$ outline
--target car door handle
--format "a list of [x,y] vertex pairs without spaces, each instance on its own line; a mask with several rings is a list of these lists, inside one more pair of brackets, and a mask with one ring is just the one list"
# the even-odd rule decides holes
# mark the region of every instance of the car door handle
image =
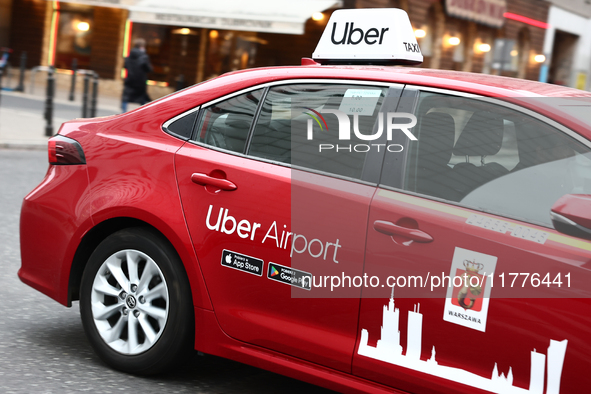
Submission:
[[193,173],[191,177],[191,181],[197,184],[206,186],[209,185],[220,189],[226,191],[232,191],[237,189],[237,185],[227,179],[217,178],[213,177],[206,174],[200,173]]
[[405,237],[417,242],[421,243],[425,243],[432,242],[433,238],[428,234],[418,229],[410,228],[399,226],[387,221],[377,220],[374,223],[374,229],[377,231],[390,236],[397,235]]

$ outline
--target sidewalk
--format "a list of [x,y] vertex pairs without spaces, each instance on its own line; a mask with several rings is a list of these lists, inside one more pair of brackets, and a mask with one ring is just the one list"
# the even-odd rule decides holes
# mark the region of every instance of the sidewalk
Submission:
[[[47,143],[48,137],[44,137],[45,129],[45,122],[42,114],[38,114],[28,111],[5,108],[0,107],[0,149],[4,149],[8,148],[15,149],[47,149]],[[61,118],[54,118],[54,132],[57,132],[59,125],[68,120]]]
[[[12,148],[17,149],[47,149],[47,139],[45,132],[46,121],[44,117],[45,89],[45,73],[40,73],[32,81],[29,70],[25,81],[25,93],[4,90],[0,91],[0,149]],[[62,123],[72,119],[81,117],[82,97],[82,75],[78,78],[76,86],[75,101],[69,101],[70,85],[71,76],[67,75],[56,75],[56,89],[54,101],[53,126],[53,133],[57,133]],[[121,113],[120,104],[122,81],[100,80],[97,102],[97,116],[105,116]],[[170,93],[172,89],[148,86],[148,91],[153,100]],[[14,87],[17,82],[15,78],[10,79],[4,78],[3,87]],[[138,104],[129,104],[128,111],[136,108]]]
[[[47,141],[49,137],[45,136],[46,121],[44,117],[44,110],[45,100],[42,96],[16,92],[0,91],[0,149],[10,148],[15,149],[47,149]],[[62,123],[81,116],[81,98],[77,96],[78,100],[73,102],[61,99],[54,99],[53,133],[57,133]],[[116,101],[111,98],[98,97],[97,116],[103,116],[121,113],[121,109],[114,105]],[[15,106],[15,101],[28,103],[28,106]],[[108,105],[102,105],[102,101],[107,101]],[[128,109],[134,109],[133,105]]]

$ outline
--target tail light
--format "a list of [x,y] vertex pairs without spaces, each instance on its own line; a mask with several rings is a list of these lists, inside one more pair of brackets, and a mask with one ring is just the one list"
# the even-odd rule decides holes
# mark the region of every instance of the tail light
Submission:
[[76,140],[59,135],[57,135],[49,139],[48,144],[48,158],[50,164],[59,165],[75,165],[86,164],[85,156],[82,147]]

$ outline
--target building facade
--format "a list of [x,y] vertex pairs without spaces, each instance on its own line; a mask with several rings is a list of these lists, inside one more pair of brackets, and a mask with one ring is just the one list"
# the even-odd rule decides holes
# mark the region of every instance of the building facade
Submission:
[[550,28],[546,29],[544,51],[546,58],[540,77],[541,81],[553,83],[585,90],[591,90],[591,82],[589,81],[591,73],[591,0],[562,0],[553,2],[549,10],[548,23]]
[[[408,11],[415,29],[419,30],[417,37],[425,59],[423,67],[503,75],[534,80],[538,79],[541,64],[539,56],[543,53],[543,47],[549,3],[539,0],[451,0],[433,1],[429,0],[407,1],[399,0],[400,6]],[[385,2],[378,0],[365,0],[365,3],[380,3]]]
[[158,1],[130,0],[77,0],[57,1],[35,0],[0,0],[11,13],[10,26],[0,26],[8,32],[4,38],[16,58],[22,50],[28,53],[28,67],[39,65],[54,65],[59,69],[70,69],[75,58],[80,69],[93,69],[104,79],[117,80],[121,78],[123,61],[134,38],[141,37],[147,40],[147,50],[155,70],[150,76],[152,83],[173,86],[188,85],[205,80],[225,72],[251,67],[299,64],[302,57],[311,56],[331,13],[337,8],[368,8],[393,7],[407,10],[426,61],[419,67],[425,67],[502,75],[538,80],[542,66],[547,63],[539,56],[544,54],[544,40],[547,35],[550,3],[540,0],[305,0],[299,2],[256,0],[249,1],[227,0],[217,5],[200,0],[191,1],[167,0],[161,7],[149,8]]

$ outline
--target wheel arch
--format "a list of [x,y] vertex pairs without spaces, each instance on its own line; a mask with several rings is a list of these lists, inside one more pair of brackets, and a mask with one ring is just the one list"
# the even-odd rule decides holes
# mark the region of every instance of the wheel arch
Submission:
[[201,307],[207,309],[212,309],[203,278],[195,255],[193,251],[179,250],[178,242],[183,242],[178,239],[176,245],[166,234],[154,225],[143,220],[132,217],[119,216],[106,219],[93,226],[82,238],[75,252],[71,265],[68,283],[67,305],[71,306],[73,301],[79,300],[80,286],[83,272],[91,255],[101,242],[110,235],[116,232],[127,228],[138,227],[147,228],[155,232],[168,242],[176,253],[179,258],[183,263],[183,268],[190,284],[194,307]]
[[[84,235],[75,252],[70,271],[68,286],[68,296],[67,298],[68,306],[71,306],[72,301],[79,301],[79,294],[81,279],[88,260],[93,252],[100,243],[110,235],[122,229],[133,227],[150,227],[157,231],[154,227],[143,221],[138,219],[127,217],[118,217],[103,221],[92,228]],[[158,231],[162,236],[164,235]]]

